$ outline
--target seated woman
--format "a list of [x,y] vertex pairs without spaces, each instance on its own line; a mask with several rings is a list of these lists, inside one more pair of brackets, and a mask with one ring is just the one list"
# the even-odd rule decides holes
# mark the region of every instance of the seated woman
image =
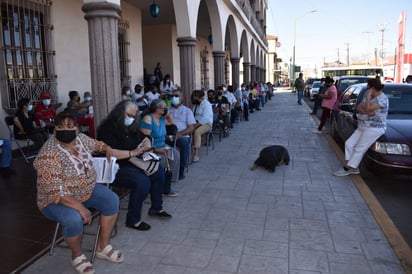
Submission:
[[162,198],[165,175],[163,166],[160,166],[157,172],[149,177],[143,171],[132,164],[127,159],[137,156],[153,148],[149,147],[138,147],[144,137],[139,130],[139,120],[136,119],[138,111],[137,105],[133,101],[125,100],[117,104],[101,124],[97,131],[97,139],[103,141],[117,151],[113,155],[118,159],[117,162],[120,167],[112,186],[124,187],[130,189],[130,193],[126,223],[127,227],[138,230],[146,230],[150,229],[150,225],[141,220],[141,212],[144,201],[150,192],[151,206],[148,212],[149,216],[154,216],[164,218],[173,217],[162,209],[163,202]]
[[119,207],[119,201],[118,196],[106,187],[96,183],[96,173],[93,167],[93,162],[91,152],[106,152],[107,157],[111,157],[112,149],[105,144],[90,138],[82,133],[78,134],[76,119],[68,112],[61,112],[55,118],[55,126],[54,133],[44,145],[34,162],[34,167],[37,172],[37,204],[41,212],[49,219],[61,224],[63,236],[71,251],[72,265],[79,273],[94,273],[93,267],[81,250],[81,241],[83,233],[83,225],[92,222],[92,215],[88,208],[95,208],[101,212],[100,222],[101,228],[99,240],[97,247],[96,257],[117,263],[122,262],[124,257],[120,251],[114,249],[109,243],[111,233],[117,218]]
[[80,126],[86,126],[89,128],[88,133],[89,137],[95,138],[95,133],[94,120],[92,116],[88,115],[88,111],[90,106],[92,106],[92,102],[88,102],[80,103],[80,96],[78,92],[76,91],[70,91],[69,94],[70,101],[67,104],[67,110],[76,118],[77,122]]
[[14,124],[14,135],[16,139],[24,139],[28,138],[34,142],[35,149],[36,151],[41,148],[48,138],[48,134],[46,130],[40,127],[35,124],[34,117],[31,111],[32,111],[33,106],[30,102],[30,99],[26,98],[23,98],[18,101],[18,109],[13,120]]
[[[149,136],[153,137],[154,143],[153,141],[154,152],[160,155],[162,160],[161,162],[163,166],[166,166],[166,160],[169,162],[172,173],[171,181],[177,181],[179,173],[180,159],[180,155],[179,151],[171,147],[166,145],[166,125],[173,125],[173,120],[172,116],[168,113],[168,109],[163,101],[159,99],[154,99],[151,103],[148,114],[144,116],[140,124],[142,133]],[[170,182],[165,182],[165,186],[163,194],[172,197],[178,196],[177,192],[171,190]],[[168,153],[172,153],[172,157],[168,156]]]

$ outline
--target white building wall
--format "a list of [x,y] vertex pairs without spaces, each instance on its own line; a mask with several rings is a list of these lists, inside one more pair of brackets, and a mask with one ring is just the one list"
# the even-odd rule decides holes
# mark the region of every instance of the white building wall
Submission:
[[69,100],[68,93],[71,90],[77,90],[82,97],[84,91],[91,91],[90,66],[89,52],[88,31],[87,21],[84,18],[84,14],[81,8],[83,0],[73,0],[69,1],[63,0],[55,0],[51,6],[52,22],[54,26],[53,35],[53,42],[56,53],[55,60],[55,68],[57,76],[57,82],[58,100],[63,103],[62,109],[57,109],[61,112]]

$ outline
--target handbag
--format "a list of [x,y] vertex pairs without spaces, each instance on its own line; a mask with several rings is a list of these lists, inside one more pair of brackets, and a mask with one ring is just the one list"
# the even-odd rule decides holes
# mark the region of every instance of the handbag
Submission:
[[[158,169],[160,164],[160,156],[153,152],[152,152],[147,151],[142,154],[138,156],[129,158],[129,162],[143,171],[148,176],[152,175],[157,172]],[[151,146],[150,140],[148,138],[144,138],[144,140],[140,143],[138,147],[146,146],[150,145]]]

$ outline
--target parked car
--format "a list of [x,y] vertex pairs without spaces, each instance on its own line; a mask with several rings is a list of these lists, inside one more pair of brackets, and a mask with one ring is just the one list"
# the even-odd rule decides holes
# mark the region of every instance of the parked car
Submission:
[[309,78],[305,81],[305,85],[304,94],[307,98],[308,97],[310,96],[310,90],[312,87],[313,82],[317,81],[321,81],[320,80],[319,78]]
[[335,79],[335,83],[337,90],[337,97],[339,98],[344,91],[350,86],[356,84],[362,83],[366,83],[370,77],[371,76],[358,76],[352,75],[354,76],[340,76],[333,78]]
[[321,85],[321,81],[314,81],[310,90],[310,98],[311,100],[315,100],[315,99],[318,95]]
[[[394,174],[412,175],[412,158],[411,154],[412,148],[412,85],[404,84],[385,83],[383,91],[389,98],[389,108],[387,120],[387,130],[370,148],[365,155],[363,160],[368,168],[375,172],[382,172]],[[332,134],[335,139],[339,141],[346,141],[351,135],[357,127],[356,106],[363,100],[367,87],[367,83],[353,85],[346,89],[335,105],[332,117]]]

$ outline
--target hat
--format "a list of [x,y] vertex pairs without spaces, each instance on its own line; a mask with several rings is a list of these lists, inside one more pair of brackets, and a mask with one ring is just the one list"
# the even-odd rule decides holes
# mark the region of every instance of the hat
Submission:
[[333,83],[334,82],[333,78],[329,77],[331,76],[326,76],[325,79],[325,83]]
[[40,99],[51,99],[51,94],[48,92],[43,92],[41,95]]

